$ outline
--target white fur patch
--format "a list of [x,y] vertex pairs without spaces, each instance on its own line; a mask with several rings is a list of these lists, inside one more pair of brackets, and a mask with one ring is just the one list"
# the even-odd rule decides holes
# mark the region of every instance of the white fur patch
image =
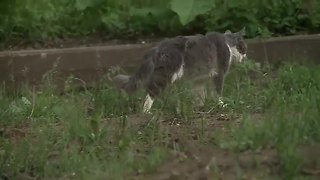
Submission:
[[150,113],[150,110],[152,106],[154,101],[150,96],[151,95],[147,94],[145,100],[143,108],[143,112],[146,113]]
[[182,78],[182,77],[184,73],[184,64],[182,64],[177,72],[174,73],[171,79],[171,83],[173,83],[177,80],[181,78]]
[[209,77],[213,77],[217,75],[218,73],[213,69],[211,69],[209,73]]
[[224,108],[228,106],[228,104],[224,103],[221,98],[220,96],[218,102],[218,103],[220,106]]
[[227,44],[226,44],[228,48],[230,55],[229,60],[229,64],[231,64],[232,60],[232,55],[233,57],[231,47]]
[[243,59],[244,57],[245,59],[246,55],[245,53],[244,55],[239,52],[236,47],[231,47],[227,44],[230,54],[229,64],[230,63],[231,63],[233,59],[236,60],[236,61],[241,63]]

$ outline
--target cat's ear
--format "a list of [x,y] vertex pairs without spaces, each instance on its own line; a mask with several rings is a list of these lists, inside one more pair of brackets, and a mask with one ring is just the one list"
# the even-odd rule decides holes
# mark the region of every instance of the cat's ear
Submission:
[[246,28],[244,26],[238,33],[239,35],[244,36],[246,35]]
[[226,30],[224,34],[231,34],[233,33],[229,30]]

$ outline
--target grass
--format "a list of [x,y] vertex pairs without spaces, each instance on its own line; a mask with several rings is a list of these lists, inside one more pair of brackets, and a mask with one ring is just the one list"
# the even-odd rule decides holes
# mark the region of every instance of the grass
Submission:
[[[73,91],[63,95],[58,94],[54,87],[49,85],[44,85],[42,90],[36,91],[27,87],[22,89],[17,93],[11,93],[5,88],[1,89],[0,104],[0,176],[12,179],[25,176],[43,179],[57,178],[66,179],[124,179],[141,174],[156,172],[156,168],[171,159],[172,152],[177,153],[190,149],[187,145],[173,138],[181,130],[172,131],[172,123],[187,133],[183,137],[190,141],[189,134],[201,145],[218,148],[224,151],[230,151],[240,154],[244,152],[264,152],[271,149],[276,151],[278,156],[278,166],[276,176],[287,179],[302,176],[304,154],[299,154],[299,148],[318,144],[320,139],[320,74],[318,65],[313,65],[290,63],[284,63],[278,70],[271,67],[260,68],[250,61],[232,68],[226,80],[224,96],[223,100],[226,106],[222,106],[216,99],[210,98],[206,99],[204,107],[200,109],[196,107],[188,84],[182,82],[167,91],[162,99],[155,102],[152,115],[144,115],[140,113],[143,100],[142,92],[130,97],[119,93],[107,86],[81,92]],[[223,115],[229,119],[222,123],[224,128],[216,127],[209,127],[207,123],[220,123],[218,119],[211,118]],[[238,175],[243,173],[240,167]],[[220,171],[217,166],[214,171]]]

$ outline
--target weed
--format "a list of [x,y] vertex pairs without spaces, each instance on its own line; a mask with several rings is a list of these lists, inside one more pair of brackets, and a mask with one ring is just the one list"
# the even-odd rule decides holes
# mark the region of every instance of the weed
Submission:
[[[307,142],[311,139],[318,141],[319,134],[314,132],[320,127],[317,120],[319,117],[319,106],[317,105],[319,101],[319,89],[320,75],[316,67],[312,67],[307,65],[295,64],[290,63],[284,65],[278,72],[278,76],[271,81],[268,81],[268,87],[267,91],[258,90],[259,94],[263,92],[267,94],[261,94],[257,97],[254,96],[254,91],[250,91],[256,87],[247,84],[245,92],[253,93],[249,96],[245,96],[242,92],[241,96],[244,105],[248,102],[256,106],[264,100],[260,98],[265,96],[272,100],[267,107],[263,106],[264,110],[258,119],[254,116],[246,115],[242,120],[240,128],[232,129],[232,138],[227,141],[222,143],[223,146],[235,147],[241,149],[261,149],[267,146],[276,148],[280,155],[280,159],[286,178],[291,178],[297,175],[301,164],[300,157],[297,157],[296,150],[299,143]],[[241,108],[241,113],[250,113],[250,110]],[[239,89],[231,90],[231,94],[236,94]]]
[[[140,113],[143,102],[143,93],[139,92],[132,96],[120,93],[111,87],[107,86],[99,86],[93,89],[77,92],[70,86],[67,93],[63,94],[56,93],[55,87],[46,79],[47,84],[38,90],[28,87],[20,89],[18,93],[8,93],[8,89],[3,88],[0,92],[0,171],[4,177],[13,178],[23,175],[38,178],[75,178],[79,179],[96,178],[121,179],[137,174],[143,174],[156,171],[157,167],[166,160],[170,161],[170,154],[195,149],[179,141],[185,139],[191,143],[195,142],[196,149],[210,144],[209,152],[213,144],[226,151],[234,151],[240,154],[244,151],[262,152],[267,149],[274,149],[279,157],[279,175],[286,179],[290,179],[300,174],[302,168],[301,155],[297,153],[299,146],[319,142],[320,138],[319,128],[320,106],[320,74],[317,65],[310,65],[291,63],[285,63],[276,72],[271,68],[262,68],[255,65],[251,60],[242,65],[232,68],[225,82],[225,92],[222,106],[215,97],[208,96],[205,100],[203,108],[199,108],[194,101],[194,95],[187,81],[181,81],[164,92],[163,96],[155,101],[152,115],[144,115]],[[223,171],[223,167],[219,165],[218,159],[215,163],[214,173],[220,177],[219,171]],[[236,166],[237,176],[244,176],[245,172],[242,166]],[[228,117],[224,119],[214,118],[223,114]],[[261,163],[257,158],[256,163]],[[213,90],[208,88],[208,92]]]

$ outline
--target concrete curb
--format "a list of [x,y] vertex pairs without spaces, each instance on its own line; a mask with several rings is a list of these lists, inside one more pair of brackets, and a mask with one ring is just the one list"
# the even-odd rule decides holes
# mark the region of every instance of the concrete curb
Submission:
[[[121,45],[114,45],[70,48],[60,49],[20,50],[22,51],[6,51],[0,52],[0,81],[8,85],[12,84],[17,85],[27,82],[32,84],[36,84],[40,81],[44,74],[53,68],[56,63],[56,71],[62,79],[72,74],[76,77],[88,83],[95,82],[100,79],[103,74],[111,67],[116,66],[121,66],[129,72],[136,68],[139,63],[143,54],[153,44],[123,44]],[[319,64],[320,60],[320,34],[315,35],[293,36],[279,38],[261,39],[253,39],[247,40],[249,50],[248,57],[262,63],[267,62],[274,64],[288,59],[295,60],[309,60]]]

